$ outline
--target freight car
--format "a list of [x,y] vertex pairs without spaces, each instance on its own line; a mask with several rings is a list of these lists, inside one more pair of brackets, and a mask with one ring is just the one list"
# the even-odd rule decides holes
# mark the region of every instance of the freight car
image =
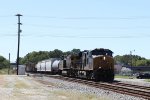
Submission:
[[25,66],[25,71],[28,72],[36,72],[37,70],[35,67],[36,64],[34,63],[29,62],[25,64],[26,68]]
[[74,77],[84,77],[88,79],[94,79],[96,81],[113,81],[114,79],[114,60],[112,56],[113,52],[111,50],[107,49],[99,48],[101,49],[96,49],[89,51],[91,50],[86,50],[77,54],[73,54],[68,56],[61,61],[60,60],[59,68],[60,72],[62,72],[63,75],[65,72],[67,76]]
[[58,67],[60,60],[60,58],[49,58],[51,59],[44,60],[37,63],[35,67],[37,70],[37,72],[46,73],[57,74],[59,71],[59,65]]

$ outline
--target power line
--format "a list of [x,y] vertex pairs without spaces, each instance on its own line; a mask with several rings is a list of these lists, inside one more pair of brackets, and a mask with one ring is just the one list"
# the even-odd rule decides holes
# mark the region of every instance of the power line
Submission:
[[0,17],[2,18],[9,17],[14,17],[11,15],[1,15]]
[[[91,39],[102,38],[106,39],[109,38],[107,39],[111,38],[114,39],[112,38],[116,39],[119,38],[117,39],[121,38],[119,39],[123,38],[125,39],[134,38],[150,38],[150,35],[137,36],[133,35],[133,36],[128,35],[124,36],[88,36],[74,35],[75,36],[71,35],[73,36],[69,35],[59,35],[45,34],[34,35],[32,34],[33,35],[27,34],[26,35],[22,35],[20,36],[25,37],[40,38],[46,37],[59,38],[85,38],[89,39],[87,38]],[[2,37],[17,37],[16,33],[15,35],[11,35],[1,36]]]
[[117,39],[122,38],[150,38],[150,34],[149,36],[71,36],[57,35],[40,35],[36,37],[42,37],[40,38],[45,37],[49,37],[62,38],[119,38]]
[[143,29],[141,28],[146,29],[150,29],[150,26],[141,26],[127,27],[81,27],[83,26],[79,27],[73,26],[74,27],[70,26],[60,26],[48,25],[34,24],[26,24],[26,26],[39,27],[43,27],[48,28],[46,27],[50,28],[54,28],[67,29],[84,29],[82,30],[91,29]]
[[[89,36],[85,35],[87,36],[81,35],[65,35],[63,32],[63,35],[54,35],[57,33],[51,34],[53,33],[49,34],[44,34],[48,32],[39,32],[38,35],[36,31],[34,35],[33,31],[32,34],[28,32],[25,33],[29,33],[27,34],[23,34],[22,36],[22,34],[19,36],[26,37],[34,37],[32,38],[41,37],[39,38],[48,37],[54,37],[58,38],[56,37],[61,38],[149,38],[150,36],[150,34],[142,33],[138,35],[137,34],[133,35],[128,35],[130,34],[126,35],[128,34],[124,35],[120,35],[110,36],[102,36],[102,33],[101,36],[96,35],[98,36],[94,35],[95,36]],[[15,34],[0,34],[0,37],[16,37],[19,35]]]
[[[23,37],[30,37],[34,38],[32,37],[36,38],[36,37],[40,38],[47,37],[60,38],[89,38],[93,39],[96,38],[94,39],[99,38],[109,38],[107,39],[111,38],[113,38],[111,39],[116,38],[114,39],[119,38],[117,39],[121,38],[128,38],[126,39],[133,38],[150,38],[150,35],[137,36],[133,35],[133,36],[128,35],[124,36],[88,36],[74,35],[75,36],[71,35],[73,36],[69,35],[59,35],[45,34],[41,34],[35,35],[31,34],[33,35],[27,34],[25,35],[20,35]],[[13,35],[16,36],[18,35]],[[8,34],[7,36],[9,36]]]
[[0,37],[16,37],[18,35],[16,34],[0,34]]
[[[24,17],[33,18],[41,18],[56,19],[65,19],[74,20],[72,19],[76,20],[80,19],[81,21],[81,19],[86,20],[87,18],[87,20],[91,19],[98,20],[119,20],[117,19],[126,20],[141,19],[150,19],[150,16],[125,16],[127,17],[119,16],[113,16],[109,17],[105,16],[105,17],[91,16],[83,16],[69,17],[65,17],[61,16],[63,17],[54,16],[50,16],[46,15],[42,16],[38,15],[24,15]],[[0,15],[1,18],[13,17],[13,15]]]
[[41,18],[54,19],[61,19],[74,20],[133,20],[137,19],[135,20],[140,19],[150,19],[150,16],[137,16],[123,17],[116,17],[118,16],[114,17],[97,17],[93,16],[87,17],[88,16],[84,17],[64,17],[50,16],[35,16],[27,15],[24,17],[35,18]]

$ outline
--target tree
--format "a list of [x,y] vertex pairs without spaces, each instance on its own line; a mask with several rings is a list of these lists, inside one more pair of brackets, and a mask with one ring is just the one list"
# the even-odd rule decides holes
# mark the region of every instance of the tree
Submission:
[[55,49],[54,51],[50,51],[49,53],[49,57],[52,58],[61,58],[63,56],[63,52],[61,50]]
[[118,62],[122,63],[124,65],[130,65],[131,63],[131,59],[130,55],[126,55],[120,56],[118,55],[114,57],[115,61],[115,63]]
[[4,68],[9,66],[9,61],[7,60],[5,60],[7,59],[2,56],[0,56],[0,68]]
[[36,63],[39,61],[50,58],[49,56],[49,52],[47,51],[40,51],[38,52],[34,51],[30,53],[29,53],[24,57],[23,58],[22,60],[21,58],[21,63],[23,63],[24,64],[29,62]]
[[22,58],[20,58],[20,63],[24,64],[27,63],[31,62],[32,63],[36,63],[43,60],[51,58],[60,58],[64,55],[62,51],[57,49],[53,50],[55,51],[49,51],[51,52],[45,51],[37,51],[39,52],[34,51],[30,53],[29,53],[25,56]]
[[67,56],[71,54],[71,51],[67,51],[62,53],[64,54],[62,55]]
[[143,60],[145,59],[136,61],[136,66],[150,66],[150,60]]
[[71,49],[71,52],[77,54],[81,52],[80,49],[75,49],[75,47],[72,51]]
[[115,63],[118,62],[124,64],[122,65],[133,66],[150,66],[150,60],[147,59],[143,57],[141,57],[137,55],[126,55],[120,56],[118,55],[114,57]]

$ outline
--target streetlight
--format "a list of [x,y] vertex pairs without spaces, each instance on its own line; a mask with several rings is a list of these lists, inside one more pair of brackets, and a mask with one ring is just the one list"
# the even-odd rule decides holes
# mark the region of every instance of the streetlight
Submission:
[[132,63],[132,58],[133,60],[132,53],[136,51],[135,50],[131,50],[133,51],[130,51],[131,61],[131,68],[133,64]]
[[[130,51],[130,56],[131,56],[131,70],[132,70],[132,72],[133,72],[133,68],[132,68],[133,67],[132,60],[134,58],[132,57],[132,53],[135,52],[135,50]],[[133,74],[133,73],[132,74]]]

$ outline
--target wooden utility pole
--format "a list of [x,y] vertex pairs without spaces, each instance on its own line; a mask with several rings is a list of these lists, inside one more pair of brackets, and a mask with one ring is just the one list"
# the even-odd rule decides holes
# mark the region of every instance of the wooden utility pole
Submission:
[[22,23],[20,23],[20,16],[23,16],[21,14],[18,14],[14,16],[18,16],[18,44],[17,57],[17,76],[18,74],[19,62],[19,53],[20,41],[20,34],[21,32],[20,25],[22,25]]
[[10,52],[9,54],[9,63],[8,74],[9,76],[10,68]]

